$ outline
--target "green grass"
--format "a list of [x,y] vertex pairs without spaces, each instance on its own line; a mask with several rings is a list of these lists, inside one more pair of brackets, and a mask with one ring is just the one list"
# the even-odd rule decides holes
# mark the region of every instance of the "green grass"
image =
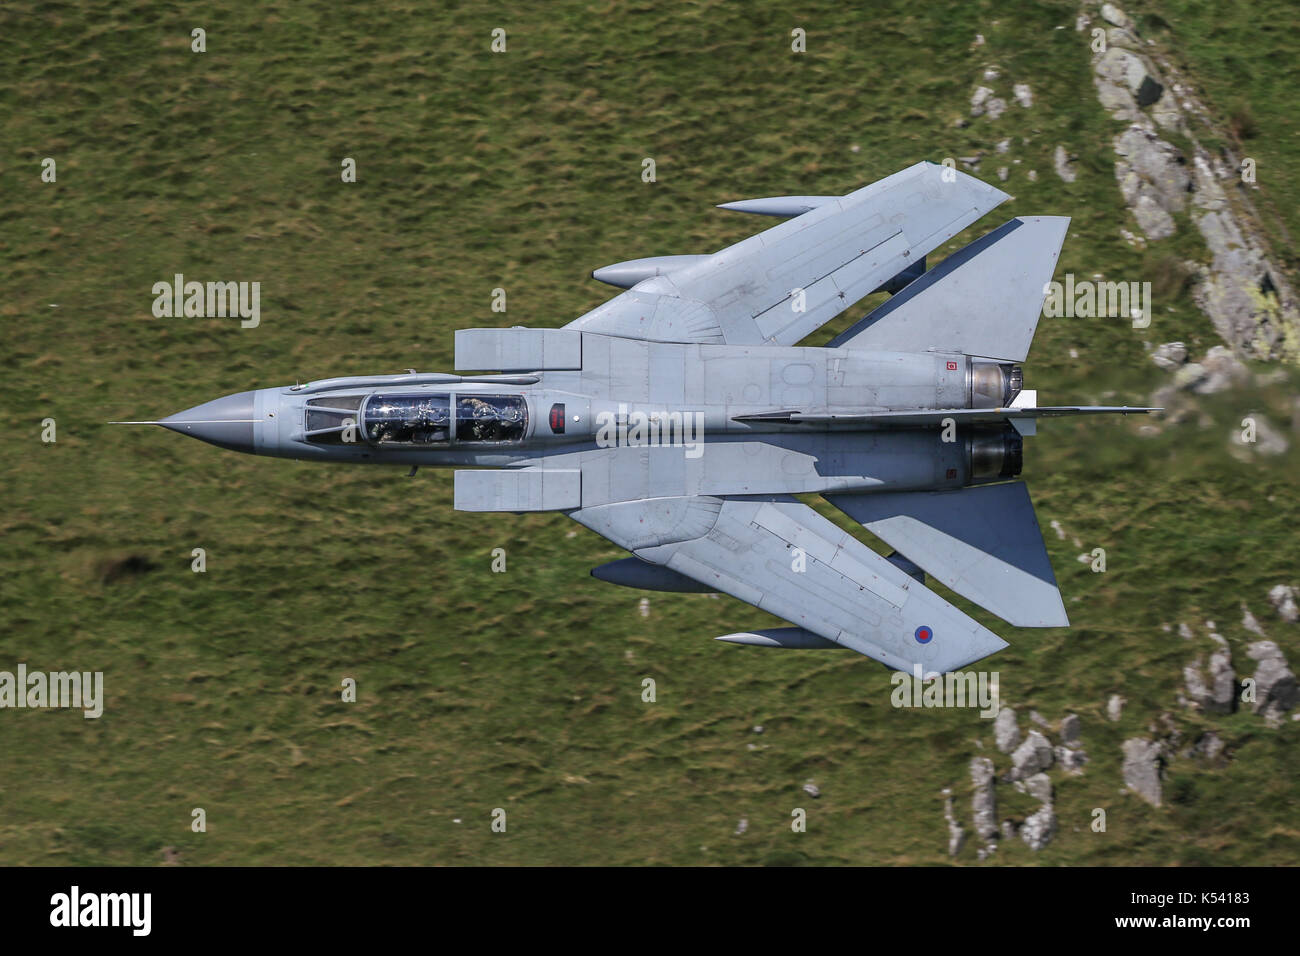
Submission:
[[[341,374],[450,368],[453,330],[482,324],[562,325],[613,293],[588,279],[591,268],[636,256],[713,251],[772,223],[713,210],[714,203],[757,195],[845,192],[917,161],[986,151],[981,177],[1008,163],[1013,199],[961,240],[1023,212],[1074,217],[1058,274],[1151,279],[1167,250],[1128,248],[1109,144],[1116,127],[1096,104],[1075,5],[915,4],[898,1],[862,9],[816,2],[799,13],[720,3],[557,5],[506,14],[495,4],[352,6],[326,3],[12,4],[0,12],[0,311],[6,332],[3,546],[0,550],[0,668],[104,670],[108,703],[98,722],[64,711],[0,711],[0,863],[152,864],[171,846],[190,864],[944,863],[941,788],[954,786],[968,822],[968,759],[992,752],[991,725],[969,712],[893,710],[887,671],[857,655],[771,652],[717,645],[710,637],[773,621],[729,597],[646,595],[593,581],[586,570],[623,553],[559,515],[475,516],[452,512],[450,474],[322,466],[233,455],[156,430],[109,429],[104,421],[167,414],[228,392]],[[1077,710],[1092,761],[1083,777],[1056,777],[1062,832],[1042,854],[1005,842],[999,863],[1292,863],[1297,859],[1295,725],[1272,731],[1250,714],[1204,719],[1175,708],[1182,665],[1198,651],[1160,625],[1215,620],[1246,668],[1239,605],[1245,599],[1295,662],[1300,633],[1265,610],[1267,587],[1296,579],[1296,454],[1245,465],[1227,455],[1227,430],[1253,409],[1286,426],[1296,383],[1291,381],[1203,404],[1214,425],[1187,424],[1142,439],[1134,422],[1047,423],[1026,450],[1026,471],[1045,529],[1054,518],[1083,545],[1045,535],[1073,622],[1071,630],[1018,631],[959,601],[1012,645],[985,665],[1000,672],[1004,697],[1053,718]],[[1026,373],[1044,402],[1141,402],[1162,379],[1142,345],[1182,338],[1198,355],[1218,340],[1185,291],[1160,304],[1145,334],[1117,320],[1044,319]],[[1120,793],[1120,744],[1168,709],[1187,731],[1216,727],[1235,754],[1222,770],[1174,764],[1169,807],[1154,810]],[[151,317],[151,284],[180,271],[193,278],[262,281],[262,324]],[[998,96],[1028,81],[1036,106],[958,128],[983,66],[999,66]],[[1079,155],[1079,181],[1064,185],[1050,170],[1058,142]],[[1000,786],[1000,815],[1028,813],[1029,799]],[[1095,576],[1075,556],[1105,546],[1110,570]],[[1111,692],[1130,699],[1120,724],[1102,716]],[[1287,149],[1276,126],[1260,123],[1260,148]],[[808,29],[808,54],[789,54],[792,27]],[[509,30],[506,55],[488,53],[494,26]],[[207,29],[207,54],[189,52],[191,27]],[[489,573],[493,547],[508,549],[508,573]],[[809,810],[808,833],[790,833],[792,808]],[[509,292],[508,316],[489,311],[496,286]],[[357,159],[358,183],[340,182],[342,157]],[[39,181],[43,157],[58,160],[58,183]],[[358,703],[339,702],[344,677],[358,680]],[[1093,807],[1108,809],[1108,833],[1090,831]],[[192,548],[207,549],[208,573],[190,572]],[[40,443],[44,417],[58,420],[58,443]],[[208,833],[189,831],[192,808],[207,810]],[[488,829],[494,807],[508,810],[506,834]],[[658,183],[640,181],[642,158],[656,159]],[[658,702],[641,703],[643,678],[657,681]]]

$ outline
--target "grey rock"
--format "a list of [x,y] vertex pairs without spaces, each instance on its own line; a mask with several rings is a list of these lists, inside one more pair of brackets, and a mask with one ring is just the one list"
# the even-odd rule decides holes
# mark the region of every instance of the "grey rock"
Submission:
[[1188,350],[1184,342],[1168,342],[1160,345],[1152,354],[1152,361],[1158,366],[1167,370],[1172,370],[1182,366],[1188,359]]
[[1226,346],[1213,346],[1200,363],[1206,374],[1191,387],[1197,394],[1213,394],[1249,384],[1251,380],[1249,369]]
[[995,839],[998,833],[996,814],[996,804],[993,760],[985,757],[972,758],[970,772],[973,790],[972,797],[972,807],[975,832],[985,841]]
[[1024,781],[1027,792],[1041,803],[1048,805],[1052,804],[1053,792],[1052,783],[1046,773],[1040,772],[1029,777]]
[[994,722],[995,745],[1001,753],[1011,753],[1020,742],[1021,738],[1014,709],[1003,705],[999,711]]
[[1013,86],[1013,95],[1017,103],[1024,108],[1030,108],[1033,104],[1033,96],[1031,88],[1028,84],[1020,83]]
[[1224,753],[1225,747],[1224,743],[1212,730],[1202,735],[1190,750],[1189,755],[1214,763]]
[[821,794],[820,790],[813,782],[809,782],[802,786],[803,792],[815,799],[819,798]]
[[1083,749],[1058,746],[1053,750],[1057,761],[1063,770],[1072,775],[1079,775],[1083,773],[1084,765],[1089,761],[1086,753]]
[[1132,124],[1115,138],[1114,147],[1117,155],[1116,176],[1125,201],[1134,209],[1143,198],[1166,214],[1181,212],[1185,207],[1191,179],[1182,155],[1172,146],[1149,129],[1139,124]]
[[1274,641],[1259,641],[1248,646],[1247,655],[1258,663],[1254,677],[1255,691],[1254,713],[1263,715],[1270,726],[1279,726],[1285,713],[1295,707],[1300,696],[1300,688],[1279,647]]
[[1026,738],[1013,753],[1012,758],[1016,779],[1022,779],[1050,768],[1054,761],[1052,746],[1038,730],[1030,731]]
[[1074,158],[1069,155],[1063,146],[1058,145],[1054,152],[1054,168],[1058,176],[1067,183],[1071,183],[1076,180],[1077,174],[1073,166]]
[[1208,681],[1203,675],[1200,658],[1184,667],[1184,681],[1189,704],[1205,713],[1225,714],[1233,712],[1237,695],[1237,682],[1231,662],[1231,655],[1226,643],[1210,655]]
[[1160,206],[1149,187],[1144,184],[1139,188],[1139,193],[1131,208],[1138,225],[1149,240],[1156,241],[1169,237],[1175,233],[1176,225],[1172,216]]
[[1081,719],[1075,714],[1069,714],[1061,721],[1060,732],[1062,741],[1065,746],[1073,748],[1079,746],[1081,741]]
[[1280,617],[1288,623],[1293,623],[1300,619],[1300,612],[1295,599],[1295,590],[1289,586],[1280,584],[1273,587],[1268,593],[1268,600]]
[[1208,374],[1203,364],[1193,362],[1184,365],[1176,371],[1173,380],[1175,387],[1179,389],[1193,389],[1206,378]]
[[1132,738],[1123,742],[1124,758],[1122,772],[1126,786],[1151,805],[1158,807],[1162,805],[1162,772],[1163,746],[1158,742],[1140,738]]
[[1130,21],[1124,12],[1112,3],[1104,3],[1101,9],[1101,16],[1107,22],[1115,26],[1124,27],[1128,25]]
[[953,814],[953,804],[950,790],[944,790],[945,801],[944,810],[944,816],[948,826],[949,835],[948,846],[948,854],[954,857],[959,854],[964,845],[966,837],[964,829]]
[[[1108,49],[1093,66],[1096,75],[1107,82],[1124,88],[1131,97],[1135,97],[1150,74],[1149,68],[1141,56],[1126,48],[1125,37],[1112,31],[1108,36]],[[1110,43],[1111,36],[1116,38],[1120,43]]]
[[1040,713],[1035,710],[1031,709],[1029,713],[1029,718],[1031,722],[1040,727],[1046,729],[1050,729],[1050,724]]
[[1237,699],[1237,681],[1231,662],[1231,654],[1226,646],[1212,653],[1209,660],[1210,695],[1206,708],[1207,712],[1224,714],[1233,712]]
[[1125,702],[1125,698],[1117,694],[1113,694],[1108,700],[1107,705],[1107,716],[1110,721],[1114,722],[1118,722],[1121,718],[1123,706]]
[[1053,809],[1050,805],[1044,805],[1026,819],[1021,829],[1020,834],[1025,843],[1033,850],[1037,851],[1041,850],[1048,845],[1055,834],[1057,829],[1057,819]]
[[1266,635],[1257,619],[1243,601],[1241,608],[1243,613],[1242,624],[1242,628],[1260,637],[1266,637]]
[[1008,840],[1013,840],[1017,834],[1017,826],[1014,820],[1006,819],[1001,823],[1001,829],[1004,839]]

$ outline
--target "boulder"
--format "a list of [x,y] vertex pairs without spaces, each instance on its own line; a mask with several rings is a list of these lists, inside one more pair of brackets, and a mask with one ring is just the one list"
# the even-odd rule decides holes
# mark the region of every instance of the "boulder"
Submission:
[[1029,777],[1024,781],[1027,792],[1042,804],[1051,805],[1053,798],[1053,790],[1051,781],[1047,774],[1040,772]]
[[1152,805],[1158,807],[1162,805],[1162,787],[1161,780],[1163,753],[1163,746],[1158,742],[1140,738],[1132,738],[1123,742],[1124,757],[1122,771],[1125,785],[1143,799]]
[[995,745],[1001,753],[1011,753],[1020,742],[1021,738],[1014,709],[1004,706],[999,711],[994,722]]
[[1012,754],[1012,759],[1014,767],[1013,776],[1022,780],[1034,774],[1049,768],[1054,763],[1054,755],[1050,743],[1039,731],[1035,730],[1030,732],[1026,738]]
[[1130,22],[1126,14],[1119,8],[1113,4],[1109,3],[1103,3],[1101,10],[1101,16],[1107,22],[1115,26],[1122,27],[1127,26]]

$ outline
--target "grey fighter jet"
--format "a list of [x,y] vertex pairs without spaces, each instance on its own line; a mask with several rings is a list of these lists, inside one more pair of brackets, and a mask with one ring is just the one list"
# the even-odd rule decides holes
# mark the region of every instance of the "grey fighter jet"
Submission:
[[[727,593],[794,625],[726,635],[719,641],[782,648],[849,648],[893,668],[930,674],[960,669],[1007,644],[925,585],[926,574],[1016,627],[1066,627],[1067,617],[1021,473],[1023,440],[1042,417],[1151,411],[1127,407],[1037,406],[1036,392],[1022,389],[1022,369],[1068,226],[1066,217],[1013,218],[926,271],[926,255],[1009,197],[998,189],[949,168],[922,162],[846,195],[780,197],[729,203],[722,208],[779,217],[786,221],[716,253],[637,259],[597,269],[592,277],[627,290],[561,328],[474,328],[455,332],[455,374],[406,374],[336,378],[232,394],[151,423],[227,448],[261,455],[328,462],[461,466],[454,474],[454,507],[465,512],[559,511],[632,553],[591,572],[602,580],[639,589]],[[822,348],[798,342],[868,295],[883,288],[893,296]],[[818,493],[895,551],[883,557],[793,496]]]

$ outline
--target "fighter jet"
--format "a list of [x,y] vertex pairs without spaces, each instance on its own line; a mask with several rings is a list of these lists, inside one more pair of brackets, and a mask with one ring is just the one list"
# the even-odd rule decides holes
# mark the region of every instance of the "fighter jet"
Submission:
[[[659,591],[727,593],[792,625],[727,634],[718,641],[779,648],[850,648],[891,668],[933,674],[960,669],[1006,646],[1005,641],[926,586],[926,575],[1015,627],[1065,627],[1069,621],[1021,473],[1024,440],[1044,417],[1153,411],[1149,408],[1037,405],[1036,391],[1023,389],[1022,369],[1070,220],[1043,216],[1012,218],[927,270],[925,256],[1010,197],[998,189],[950,168],[922,162],[844,196],[779,196],[727,203],[722,208],[786,220],[716,253],[636,259],[596,269],[593,278],[627,290],[561,328],[473,328],[455,332],[455,374],[406,373],[329,379],[231,394],[152,423],[227,449],[309,461],[454,466],[454,508],[469,512],[558,512],[631,552],[590,572],[604,582]],[[871,293],[883,290],[892,296],[822,348],[798,343]],[[796,497],[819,494],[894,551],[885,558]]]

